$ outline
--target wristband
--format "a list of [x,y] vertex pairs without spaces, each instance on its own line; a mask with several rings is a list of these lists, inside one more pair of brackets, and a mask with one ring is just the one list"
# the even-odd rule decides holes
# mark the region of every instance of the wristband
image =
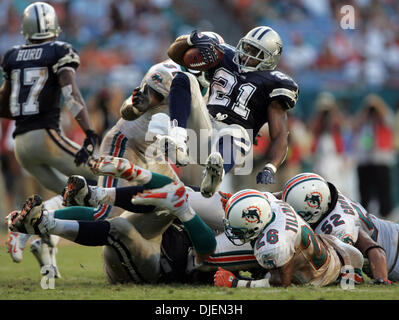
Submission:
[[189,46],[193,46],[193,43],[192,43],[189,35],[187,38],[187,43]]
[[277,169],[273,164],[269,163],[267,163],[264,168],[268,168],[272,170],[273,173],[276,173]]

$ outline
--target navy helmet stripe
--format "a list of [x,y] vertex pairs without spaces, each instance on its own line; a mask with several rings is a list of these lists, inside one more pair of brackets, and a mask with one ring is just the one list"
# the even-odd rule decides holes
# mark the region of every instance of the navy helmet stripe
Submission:
[[255,36],[258,32],[259,31],[263,28],[262,27],[258,27],[251,35],[251,37],[255,37]]
[[271,30],[271,29],[268,28],[266,29],[259,35],[257,39],[260,40],[265,34]]
[[46,11],[44,6],[42,3],[41,8],[42,16],[44,24],[44,26],[42,26],[46,29],[43,31],[48,32],[48,24],[46,22]]
[[37,28],[38,32],[40,33],[42,32],[40,23],[40,19],[38,10],[38,6],[36,4],[34,7],[36,16]]

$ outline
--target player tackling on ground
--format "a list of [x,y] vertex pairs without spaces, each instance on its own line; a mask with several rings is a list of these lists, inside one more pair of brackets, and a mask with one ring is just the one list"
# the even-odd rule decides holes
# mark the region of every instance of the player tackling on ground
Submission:
[[300,173],[287,181],[281,194],[282,199],[291,205],[302,218],[319,234],[330,234],[349,244],[353,245],[362,252],[369,266],[367,274],[373,279],[373,283],[387,285],[394,281],[399,281],[399,224],[386,220],[380,219],[373,215],[368,213],[360,203],[352,200],[340,192],[332,183],[328,182],[322,177],[313,173]]

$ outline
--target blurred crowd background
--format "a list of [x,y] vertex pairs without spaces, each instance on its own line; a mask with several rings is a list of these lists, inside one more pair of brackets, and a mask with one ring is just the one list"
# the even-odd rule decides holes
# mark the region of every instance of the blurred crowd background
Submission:
[[[204,0],[60,0],[47,2],[55,7],[63,31],[58,39],[72,43],[80,55],[81,65],[78,70],[78,83],[88,106],[95,129],[101,136],[118,120],[120,104],[139,83],[150,66],[167,58],[166,51],[171,42],[179,35],[188,33],[195,29],[205,31],[215,31],[224,37],[225,41],[235,46],[240,38],[256,25],[269,25],[279,32],[284,42],[283,54],[278,69],[292,76],[300,86],[299,102],[290,113],[290,144],[286,161],[278,172],[278,184],[273,186],[256,185],[255,176],[265,163],[263,159],[268,143],[267,127],[263,129],[254,150],[254,169],[252,175],[244,176],[227,175],[222,186],[226,192],[245,187],[253,187],[269,191],[279,190],[288,178],[302,171],[313,171],[322,175],[349,196],[359,201],[375,215],[399,221],[399,171],[398,167],[399,143],[399,2],[395,0]],[[4,198],[0,205],[4,214],[21,205],[26,196],[34,193],[47,194],[17,163],[13,155],[12,121],[1,119],[0,150],[2,173],[0,191]],[[24,43],[20,30],[20,17],[25,7],[33,1],[21,0],[0,0],[0,55],[12,46]],[[62,115],[62,126],[68,137],[81,143],[85,136],[66,110]],[[341,7],[350,4],[355,8],[355,29],[342,29],[340,23],[342,18]],[[201,171],[197,165],[177,170],[186,183],[199,184]]]

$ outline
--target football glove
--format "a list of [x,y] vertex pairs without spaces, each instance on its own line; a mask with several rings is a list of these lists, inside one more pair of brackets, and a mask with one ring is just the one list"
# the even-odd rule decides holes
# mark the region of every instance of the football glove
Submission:
[[82,148],[75,154],[75,164],[78,166],[85,163],[89,160],[89,158],[93,153],[95,148],[99,141],[99,137],[98,136],[94,131],[89,129],[85,131],[86,135]]
[[137,108],[140,112],[143,112],[147,110],[149,105],[149,92],[148,85],[145,85],[143,90],[142,92],[140,87],[137,87],[133,90],[132,95],[132,103],[133,107]]
[[256,178],[257,184],[275,184],[276,182],[275,178],[275,174],[270,167],[266,167],[260,172],[259,172]]
[[224,53],[223,48],[213,39],[194,30],[190,35],[188,40],[188,44],[193,46],[199,50],[206,64],[211,64],[217,61],[218,57],[217,49],[218,50]]
[[227,288],[236,287],[237,285],[238,280],[236,277],[233,273],[224,269],[220,267],[218,267],[218,271],[215,273],[214,278],[214,285],[218,287],[229,287]]

